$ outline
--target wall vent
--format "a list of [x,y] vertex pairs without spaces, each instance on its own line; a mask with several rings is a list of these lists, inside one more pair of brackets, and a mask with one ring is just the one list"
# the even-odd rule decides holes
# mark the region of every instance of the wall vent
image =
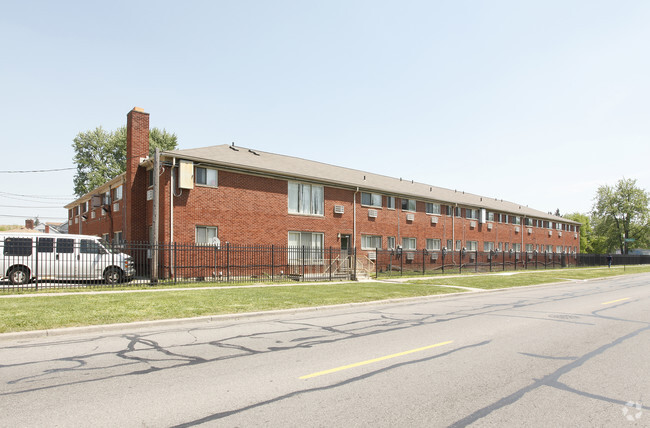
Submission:
[[431,224],[437,224],[438,222],[438,217],[434,217],[436,216],[432,217],[431,218]]
[[334,213],[337,214],[344,214],[344,206],[342,205],[335,205],[334,208]]
[[406,220],[411,222],[414,221],[414,214],[407,214],[406,216]]
[[378,215],[378,211],[374,209],[369,209],[368,212],[368,217],[371,218],[376,218]]

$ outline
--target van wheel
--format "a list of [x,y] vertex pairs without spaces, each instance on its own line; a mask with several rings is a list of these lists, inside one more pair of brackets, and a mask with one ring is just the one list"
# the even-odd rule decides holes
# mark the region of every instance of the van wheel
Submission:
[[23,285],[28,282],[29,278],[28,270],[24,267],[15,267],[10,270],[8,277],[11,284],[16,285]]
[[112,285],[120,283],[122,280],[122,273],[121,269],[114,267],[107,269],[104,274],[104,278],[106,283],[108,284],[112,284]]

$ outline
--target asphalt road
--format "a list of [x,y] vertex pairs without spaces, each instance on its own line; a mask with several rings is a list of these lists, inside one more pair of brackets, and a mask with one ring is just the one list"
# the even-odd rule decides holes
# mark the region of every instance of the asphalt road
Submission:
[[101,334],[89,333],[39,339],[0,340],[0,427],[89,426],[152,427],[185,426],[430,426],[554,426],[604,426],[611,427],[650,426],[650,274],[617,278],[414,301],[237,320],[141,328]]

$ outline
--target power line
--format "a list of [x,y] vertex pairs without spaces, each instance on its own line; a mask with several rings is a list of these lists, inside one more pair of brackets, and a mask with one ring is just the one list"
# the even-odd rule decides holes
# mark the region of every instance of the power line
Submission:
[[19,218],[28,219],[36,217],[39,217],[39,219],[48,219],[61,220],[65,220],[68,218],[60,217],[43,216],[23,215],[12,215],[0,214],[0,217]]
[[55,209],[62,209],[63,207],[59,205],[55,206],[54,205],[46,206],[34,206],[14,205],[0,205],[0,208],[18,208],[39,209],[46,209],[50,208]]
[[48,169],[38,170],[12,170],[0,171],[0,173],[13,174],[35,173],[39,173],[54,172],[72,170],[76,169],[75,167],[71,167],[69,168]]

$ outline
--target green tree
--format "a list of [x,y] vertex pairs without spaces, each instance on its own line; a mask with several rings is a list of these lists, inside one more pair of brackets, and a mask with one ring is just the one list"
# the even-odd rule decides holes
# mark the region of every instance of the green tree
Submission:
[[[620,179],[614,187],[606,186],[599,186],[592,211],[592,216],[596,237],[595,247],[604,252],[611,252],[618,248],[622,254],[627,254],[630,249],[647,246],[649,241],[649,226],[648,221],[650,217],[649,205],[650,195],[644,190],[637,187],[635,179]],[[635,240],[628,243],[629,238]]]
[[562,217],[581,223],[579,230],[580,238],[580,252],[585,253],[594,254],[594,241],[595,237],[594,232],[589,215],[575,212],[577,213],[566,214]]
[[[126,127],[121,127],[112,132],[108,132],[100,126],[95,129],[79,133],[73,140],[74,155],[73,160],[77,167],[77,171],[74,177],[74,193],[79,197],[126,171]],[[152,128],[149,134],[150,157],[154,152],[156,147],[163,151],[177,149],[177,134],[169,133],[164,129]]]

